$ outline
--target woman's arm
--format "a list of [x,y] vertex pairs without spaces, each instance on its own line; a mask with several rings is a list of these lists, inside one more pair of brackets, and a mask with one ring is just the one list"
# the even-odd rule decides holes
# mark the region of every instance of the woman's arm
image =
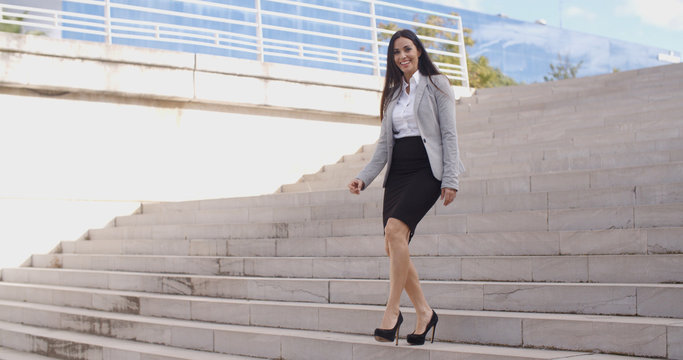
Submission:
[[449,81],[446,76],[441,75],[433,77],[438,88],[434,93],[436,100],[443,151],[443,162],[442,189],[446,188],[458,190],[459,186],[458,175],[465,171],[464,166],[461,161],[459,154],[456,127],[455,97]]
[[361,190],[367,188],[370,184],[382,170],[387,162],[388,147],[387,138],[387,131],[391,131],[391,120],[384,119],[382,122],[379,139],[374,153],[370,161],[356,177],[363,182]]

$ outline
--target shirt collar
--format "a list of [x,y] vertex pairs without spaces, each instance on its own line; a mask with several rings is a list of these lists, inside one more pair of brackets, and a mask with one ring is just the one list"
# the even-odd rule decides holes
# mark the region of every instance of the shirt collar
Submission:
[[[419,70],[418,70],[411,76],[410,83],[416,85],[412,87],[415,88],[420,82],[422,75],[421,75]],[[403,81],[402,82],[404,92],[407,87],[408,87],[408,83],[406,82],[404,77],[402,77]]]

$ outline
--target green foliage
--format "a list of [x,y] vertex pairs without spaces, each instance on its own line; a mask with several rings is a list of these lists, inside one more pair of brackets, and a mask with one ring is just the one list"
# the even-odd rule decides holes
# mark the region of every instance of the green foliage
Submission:
[[[22,26],[20,25],[10,24],[0,23],[0,31],[2,32],[17,33],[22,33]],[[22,18],[7,16],[2,16],[2,19],[5,20],[17,21],[21,21],[24,19]]]
[[[0,23],[0,32],[6,32],[19,34],[38,35],[42,36],[43,35],[47,35],[43,32],[37,30],[25,31],[21,25],[11,24]],[[2,19],[5,20],[16,21],[20,22],[23,21],[23,17],[15,17],[2,15]]]
[[399,30],[400,30],[397,24],[393,23],[383,24],[385,23],[381,23],[377,26],[380,28],[388,31],[392,33],[391,34],[385,33],[379,33],[378,36],[378,41],[385,41],[390,39],[392,35],[390,35],[394,33]]
[[481,56],[473,60],[468,57],[468,71],[470,86],[476,88],[484,88],[519,85],[514,79],[513,79],[503,74],[499,68],[495,68],[490,65],[488,60],[485,56]]
[[[479,88],[483,88],[516,85],[518,84],[515,80],[507,76],[498,68],[493,68],[485,56],[481,56],[473,61],[468,54],[467,59],[468,74],[470,87]],[[420,38],[426,48],[438,50],[453,53],[460,53],[460,49],[457,45],[442,43],[438,43],[428,38],[435,38],[453,41],[458,41],[457,35],[452,33],[427,27],[416,27],[412,29]],[[435,15],[430,15],[425,20],[415,17],[414,21],[441,27],[454,27],[458,24],[452,19],[448,19]],[[461,65],[458,58],[437,54],[430,54],[431,59],[435,62],[451,64],[457,65]],[[466,47],[472,47],[475,43],[471,36],[472,30],[464,27],[463,32],[464,38],[463,40]],[[398,25],[392,23],[387,24],[380,24],[379,27],[393,32],[399,30]],[[381,33],[378,39],[381,41],[389,39],[391,36],[387,34]],[[462,85],[462,82],[458,80],[451,80],[452,84],[457,85]]]
[[576,78],[577,74],[583,63],[583,60],[576,64],[572,64],[569,59],[567,54],[564,58],[558,53],[558,64],[550,64],[550,70],[548,74],[550,76],[544,76],[544,80],[547,82],[557,80],[571,79]]

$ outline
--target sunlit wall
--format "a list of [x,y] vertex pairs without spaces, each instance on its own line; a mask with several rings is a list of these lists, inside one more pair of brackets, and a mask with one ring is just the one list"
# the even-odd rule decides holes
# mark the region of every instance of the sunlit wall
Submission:
[[90,228],[101,228],[116,216],[130,214],[144,201],[165,201],[246,196],[273,193],[283,184],[296,182],[303,174],[317,172],[322,165],[337,162],[342,155],[356,152],[362,145],[374,143],[380,128],[376,126],[233,114],[222,112],[58,99],[0,94],[0,236],[0,268],[19,265],[33,253],[47,253],[62,240],[75,240]]

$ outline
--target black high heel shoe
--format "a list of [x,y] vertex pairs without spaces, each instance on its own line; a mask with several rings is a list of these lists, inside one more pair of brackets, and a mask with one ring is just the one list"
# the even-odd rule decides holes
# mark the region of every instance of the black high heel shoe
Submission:
[[431,342],[432,344],[434,341],[435,331],[436,325],[438,321],[438,317],[435,311],[433,309],[432,315],[429,322],[426,327],[425,331],[421,334],[410,333],[407,337],[407,342],[412,345],[423,345],[425,341],[426,335],[431,328],[433,328]]
[[391,329],[387,329],[375,328],[374,334],[375,340],[382,342],[391,342],[396,341],[396,345],[398,345],[399,331],[400,326],[403,322],[403,318],[401,313],[399,310],[399,315],[396,322],[395,326]]

